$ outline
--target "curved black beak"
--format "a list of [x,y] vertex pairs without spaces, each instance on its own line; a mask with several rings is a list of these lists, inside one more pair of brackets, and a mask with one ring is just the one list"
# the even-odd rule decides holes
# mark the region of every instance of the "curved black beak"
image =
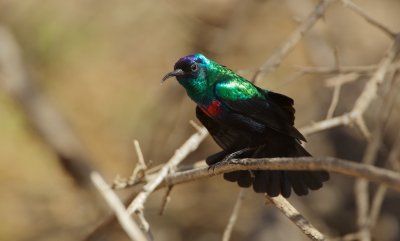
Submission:
[[184,71],[181,69],[176,69],[173,71],[168,73],[162,78],[161,83],[162,83],[169,78],[178,76],[183,75],[184,75]]

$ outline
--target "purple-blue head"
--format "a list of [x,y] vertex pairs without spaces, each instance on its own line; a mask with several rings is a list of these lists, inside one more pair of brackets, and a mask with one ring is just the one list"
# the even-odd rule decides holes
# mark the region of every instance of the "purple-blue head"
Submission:
[[163,83],[167,79],[175,76],[178,81],[185,89],[189,97],[197,103],[199,104],[203,104],[213,98],[213,83],[218,80],[220,75],[224,73],[228,73],[233,74],[227,69],[211,60],[207,59],[204,55],[200,54],[192,54],[194,55],[189,55],[182,58],[177,61],[174,66],[174,70],[171,72],[166,74],[162,80]]
[[197,53],[198,54],[189,55],[181,58],[175,63],[173,71],[168,73],[163,77],[162,82],[163,82],[167,79],[172,77],[176,77],[179,82],[187,80],[195,80],[199,78],[205,78],[208,67],[211,61],[201,54]]

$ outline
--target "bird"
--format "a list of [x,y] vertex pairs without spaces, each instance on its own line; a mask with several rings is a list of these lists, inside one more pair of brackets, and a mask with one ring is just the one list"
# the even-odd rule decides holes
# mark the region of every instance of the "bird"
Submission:
[[[216,143],[220,146],[222,150],[206,158],[206,163],[211,167],[233,158],[262,158],[285,157],[295,157],[312,156],[302,147],[301,143],[306,141],[305,137],[294,127],[295,112],[293,99],[285,95],[261,88],[224,66],[219,64],[199,53],[180,58],[174,65],[174,70],[166,74],[162,79],[162,83],[169,78],[176,77],[179,84],[183,86],[189,96],[196,104],[196,116],[206,128]],[[307,195],[310,190],[316,190],[321,188],[324,182],[329,180],[329,173],[325,171],[299,171],[277,170],[242,170],[224,173],[224,179],[231,182],[236,182],[241,187],[245,188],[252,187],[256,193],[265,193],[272,197],[281,195],[286,198],[290,196],[293,190],[298,196]]]

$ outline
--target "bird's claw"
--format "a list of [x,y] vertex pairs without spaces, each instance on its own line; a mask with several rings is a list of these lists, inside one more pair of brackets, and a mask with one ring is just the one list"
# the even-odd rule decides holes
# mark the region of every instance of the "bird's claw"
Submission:
[[212,165],[208,167],[208,171],[211,171],[214,175],[215,173],[215,169],[219,167],[229,163],[230,159],[225,160],[225,157],[223,160]]
[[237,164],[238,162],[238,161],[234,159],[236,157],[244,153],[255,149],[253,148],[245,148],[238,151],[237,151],[225,156],[222,160],[208,167],[209,172],[210,170],[214,173],[215,173],[215,169],[220,166],[228,164]]

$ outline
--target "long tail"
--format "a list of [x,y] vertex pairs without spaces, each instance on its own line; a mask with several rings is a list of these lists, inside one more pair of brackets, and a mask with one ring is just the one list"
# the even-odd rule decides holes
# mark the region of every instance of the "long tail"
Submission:
[[[270,196],[274,197],[280,194],[285,197],[290,197],[292,189],[299,196],[308,194],[309,190],[316,190],[322,187],[325,181],[329,180],[329,173],[325,171],[262,171],[237,171],[224,174],[224,179],[233,182],[237,182],[240,187],[249,187],[252,185],[255,192],[260,193],[266,193]],[[266,147],[261,147],[251,153],[246,153],[240,157],[242,158],[247,157],[261,158],[262,157],[289,157],[312,156],[296,141],[294,141],[294,145],[290,145],[284,150],[278,151],[284,154],[276,153],[276,149],[272,154],[270,148]],[[225,153],[221,152],[208,158],[206,162],[210,165],[221,160]]]

